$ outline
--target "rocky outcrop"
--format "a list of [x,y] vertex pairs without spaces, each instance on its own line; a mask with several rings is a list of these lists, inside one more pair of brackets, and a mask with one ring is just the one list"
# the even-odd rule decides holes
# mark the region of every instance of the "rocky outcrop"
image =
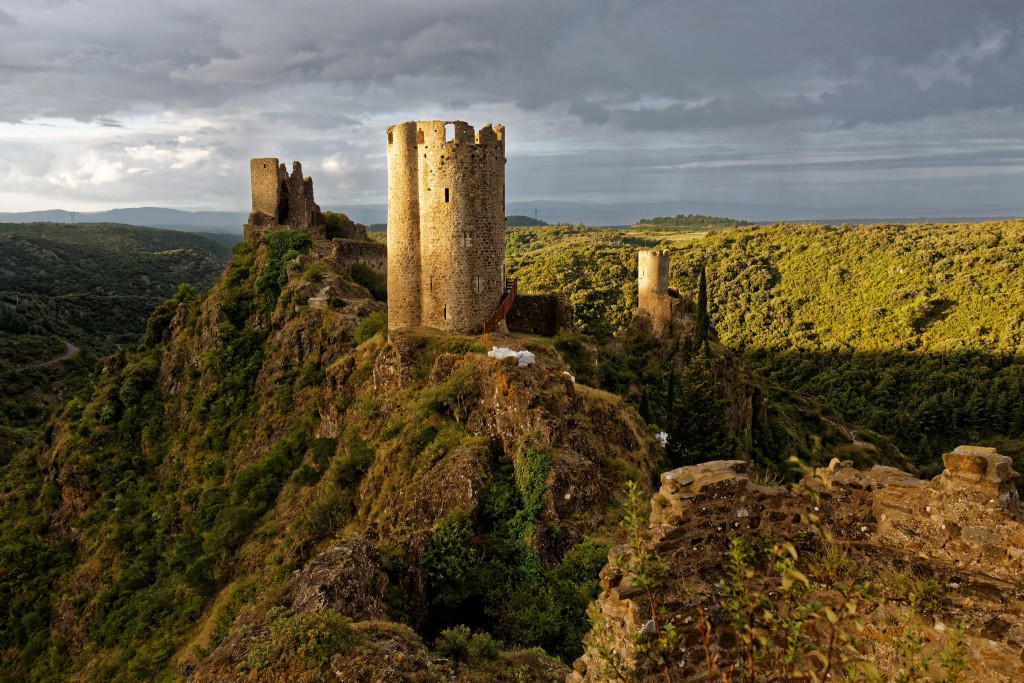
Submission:
[[356,621],[385,619],[384,596],[389,581],[379,564],[379,553],[375,547],[363,539],[357,538],[319,554],[302,569],[293,573],[285,589],[285,600],[290,609],[296,613],[317,612],[332,609]]
[[[862,576],[876,584],[884,598],[867,614],[862,653],[883,672],[894,673],[900,666],[899,642],[904,624],[913,620],[909,596],[900,596],[894,584],[908,576],[918,593],[932,593],[917,628],[926,655],[934,656],[951,641],[949,625],[961,621],[969,668],[965,681],[1023,680],[1024,670],[1024,587],[1019,578],[1024,571],[1024,520],[1009,459],[989,448],[961,447],[942,456],[947,469],[932,481],[923,481],[894,468],[881,466],[862,472],[839,460],[819,469],[800,491],[755,485],[747,475],[744,461],[711,462],[663,473],[661,488],[652,501],[649,535],[651,548],[665,558],[668,575],[656,591],[656,602],[666,611],[661,623],[673,623],[683,634],[683,642],[670,665],[687,681],[706,681],[704,649],[696,626],[699,606],[712,622],[711,651],[725,656],[736,645],[716,584],[724,576],[723,561],[733,535],[744,535],[752,539],[785,536],[797,543],[811,583],[811,597],[825,601],[835,594],[822,566],[812,561],[822,541],[813,528],[801,524],[801,514],[813,513],[836,545],[847,550]],[[655,671],[636,655],[635,636],[651,625],[649,604],[622,566],[625,549],[618,549],[601,575],[602,593],[596,605],[599,625],[588,637],[588,649],[567,681],[595,681],[605,661],[598,652],[599,643],[618,651],[626,664],[637,666],[638,680],[664,680],[660,669]]]

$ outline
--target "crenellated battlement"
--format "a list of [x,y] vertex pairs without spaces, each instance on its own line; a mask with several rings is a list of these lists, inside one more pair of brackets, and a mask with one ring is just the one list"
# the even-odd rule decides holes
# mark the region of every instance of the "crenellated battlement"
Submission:
[[[389,149],[394,145],[419,147],[421,151],[433,149],[437,150],[448,149],[457,146],[471,146],[504,149],[504,126],[500,125],[487,124],[478,131],[464,121],[451,121],[431,120],[433,121],[406,122],[388,127],[387,132]],[[416,134],[409,134],[411,129]]]

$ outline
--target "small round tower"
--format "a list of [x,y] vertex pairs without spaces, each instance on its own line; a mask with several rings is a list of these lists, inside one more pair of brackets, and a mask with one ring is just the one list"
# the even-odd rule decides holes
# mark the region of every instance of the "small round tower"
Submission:
[[638,251],[638,277],[639,307],[646,310],[653,311],[654,307],[645,305],[650,297],[658,295],[667,295],[668,289],[670,262],[670,255],[668,250]]
[[387,277],[388,305],[388,328],[393,329],[421,325],[421,281],[419,199],[419,167],[417,161],[417,123],[407,122],[389,127],[387,131],[388,205],[386,240],[388,260]]

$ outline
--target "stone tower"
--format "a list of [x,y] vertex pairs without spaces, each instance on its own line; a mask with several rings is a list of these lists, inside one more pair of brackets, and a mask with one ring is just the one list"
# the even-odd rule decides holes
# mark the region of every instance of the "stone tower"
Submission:
[[677,292],[669,288],[670,253],[666,250],[638,251],[638,312],[646,313],[650,318],[652,332],[659,337],[669,328],[673,319],[681,312],[682,302]]
[[250,162],[252,198],[252,212],[245,228],[245,239],[255,238],[267,229],[284,228],[305,232],[315,239],[325,239],[325,221],[320,209],[314,200],[312,179],[303,176],[301,164],[297,161],[293,161],[292,174],[288,174],[286,167],[275,158],[252,158]]
[[668,294],[668,289],[670,262],[670,256],[667,250],[638,251],[638,277],[639,307],[651,312],[655,307],[656,296]]
[[505,227],[504,176],[505,154],[504,127],[487,125],[477,132],[465,122],[424,121],[399,123],[387,129],[388,171],[388,309],[390,330],[421,325],[458,333],[479,333],[488,317],[497,309],[505,294]]

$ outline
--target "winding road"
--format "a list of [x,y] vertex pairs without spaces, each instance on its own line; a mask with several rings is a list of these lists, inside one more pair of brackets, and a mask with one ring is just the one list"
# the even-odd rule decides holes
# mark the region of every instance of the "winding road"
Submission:
[[63,353],[55,357],[45,361],[21,367],[17,370],[24,370],[49,366],[64,361],[68,360],[76,356],[80,351],[80,349],[69,342],[65,341],[66,348]]

